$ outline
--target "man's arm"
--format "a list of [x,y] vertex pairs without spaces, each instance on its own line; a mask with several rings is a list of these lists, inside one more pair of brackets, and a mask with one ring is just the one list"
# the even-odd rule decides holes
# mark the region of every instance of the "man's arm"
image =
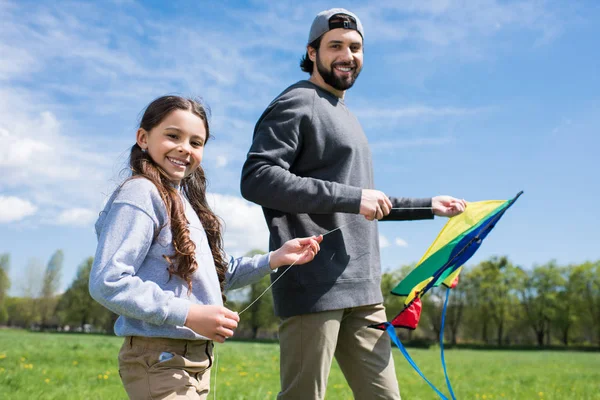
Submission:
[[310,106],[295,98],[284,96],[271,105],[257,124],[252,144],[242,171],[241,192],[244,198],[265,207],[291,213],[310,213],[325,214],[337,212],[359,213],[361,201],[362,189],[340,183],[296,175],[289,171],[304,146],[302,132],[312,129]]
[[432,205],[432,198],[422,198],[390,197],[392,204],[392,209],[388,215],[381,219],[383,221],[417,220],[428,219],[433,219],[434,215]]
[[449,196],[442,195],[431,198],[390,198],[393,205],[392,209],[388,215],[380,220],[409,220],[432,219],[436,216],[452,217],[461,213],[465,210],[467,204],[464,199],[459,199]]

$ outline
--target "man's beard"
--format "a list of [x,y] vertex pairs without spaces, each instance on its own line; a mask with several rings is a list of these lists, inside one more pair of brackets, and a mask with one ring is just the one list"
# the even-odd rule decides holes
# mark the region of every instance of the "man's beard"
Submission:
[[318,52],[317,54],[316,61],[317,69],[324,81],[326,83],[337,90],[344,91],[352,87],[360,72],[360,69],[356,68],[354,69],[352,74],[347,78],[342,78],[335,75],[334,65],[350,65],[345,63],[334,63],[330,66],[331,70],[327,70],[323,64],[322,65]]

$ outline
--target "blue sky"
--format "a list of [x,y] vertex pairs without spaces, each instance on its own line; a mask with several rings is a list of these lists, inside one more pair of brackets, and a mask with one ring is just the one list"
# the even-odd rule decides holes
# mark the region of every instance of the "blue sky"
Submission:
[[[312,20],[320,10],[341,6],[358,13],[365,28],[365,62],[363,72],[345,99],[359,118],[372,146],[377,188],[391,195],[423,197],[446,193],[472,201],[513,197],[520,189],[526,191],[473,258],[471,264],[498,253],[526,268],[554,259],[563,264],[600,259],[595,202],[600,196],[597,159],[600,119],[600,53],[598,49],[600,2],[464,0],[400,1],[295,2],[121,1],[92,2],[0,1],[0,169],[0,251],[11,253],[12,295],[20,295],[38,271],[33,265],[45,265],[56,249],[65,251],[62,288],[69,286],[80,263],[96,251],[93,224],[105,199],[120,180],[141,111],[155,97],[169,93],[203,97],[212,109],[211,125],[215,138],[207,145],[204,162],[213,206],[226,223],[225,246],[230,253],[240,255],[253,248],[267,249],[267,233],[259,207],[243,201],[239,193],[240,169],[250,143],[254,124],[271,99],[292,83],[308,77],[298,67]],[[444,224],[444,218],[431,221],[380,224],[383,268],[390,269],[418,260]]]

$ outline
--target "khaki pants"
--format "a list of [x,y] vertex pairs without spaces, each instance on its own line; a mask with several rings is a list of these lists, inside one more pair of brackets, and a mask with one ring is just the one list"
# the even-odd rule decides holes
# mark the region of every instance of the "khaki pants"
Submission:
[[119,373],[128,396],[133,399],[206,399],[209,393],[210,379],[210,368],[212,364],[213,342],[207,341],[139,337],[126,337],[119,354]]
[[330,368],[334,355],[357,400],[381,399],[400,400],[400,395],[392,357],[390,340],[386,332],[367,327],[368,325],[387,321],[383,304],[306,314],[292,317],[283,320],[279,328],[280,344],[281,391],[277,399],[319,400],[324,399]]

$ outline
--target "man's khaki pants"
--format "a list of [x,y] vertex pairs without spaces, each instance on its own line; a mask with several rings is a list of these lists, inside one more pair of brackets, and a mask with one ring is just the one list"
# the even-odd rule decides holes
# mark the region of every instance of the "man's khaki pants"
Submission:
[[390,340],[386,332],[367,327],[368,325],[387,321],[383,304],[367,306],[314,313],[290,317],[283,320],[279,328],[280,348],[280,364],[281,390],[277,399],[317,400],[324,399],[330,368],[334,355],[357,400],[380,399],[400,399],[400,395],[392,357]]
[[130,399],[206,399],[209,393],[210,379],[210,369],[213,357],[213,341],[138,337],[139,336],[125,338],[119,354],[119,372],[125,389]]

